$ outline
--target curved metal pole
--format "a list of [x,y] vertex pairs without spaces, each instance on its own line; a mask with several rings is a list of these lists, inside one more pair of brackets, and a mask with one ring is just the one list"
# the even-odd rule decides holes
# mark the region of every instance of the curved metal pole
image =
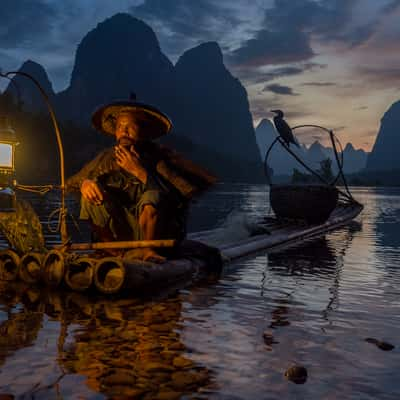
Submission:
[[32,81],[36,86],[39,90],[43,97],[48,108],[56,135],[60,159],[60,175],[61,203],[61,211],[60,209],[61,217],[61,223],[60,230],[61,238],[64,243],[68,241],[69,239],[67,231],[66,219],[65,196],[65,182],[64,159],[64,154],[61,136],[57,120],[54,111],[47,94],[39,82],[39,81],[29,74],[21,71],[12,71],[5,73],[0,73],[0,76],[4,77],[9,79],[9,75],[20,75],[24,76]]

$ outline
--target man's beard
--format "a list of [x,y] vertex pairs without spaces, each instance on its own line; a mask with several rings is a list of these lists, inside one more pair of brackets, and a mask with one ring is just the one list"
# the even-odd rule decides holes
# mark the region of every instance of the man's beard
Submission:
[[136,141],[135,141],[131,138],[126,136],[122,136],[118,141],[118,145],[129,149],[131,147],[129,146],[135,145]]

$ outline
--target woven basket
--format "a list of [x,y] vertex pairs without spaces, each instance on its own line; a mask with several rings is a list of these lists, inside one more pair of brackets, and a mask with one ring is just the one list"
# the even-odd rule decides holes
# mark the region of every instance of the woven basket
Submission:
[[336,188],[328,185],[318,184],[283,184],[281,185],[271,185],[270,192],[270,203],[274,212],[277,217],[298,220],[305,220],[307,223],[314,224],[322,223],[328,219],[331,213],[336,207],[338,200],[338,192]]

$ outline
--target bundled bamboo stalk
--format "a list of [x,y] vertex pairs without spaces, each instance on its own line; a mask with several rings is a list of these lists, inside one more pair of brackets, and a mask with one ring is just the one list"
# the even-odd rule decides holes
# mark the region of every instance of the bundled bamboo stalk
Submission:
[[[177,243],[177,241],[173,239],[164,239],[160,240],[149,240],[127,241],[100,242],[94,243],[74,243],[68,246],[68,250],[93,250],[112,249],[116,249],[149,248],[174,247]],[[57,245],[54,249],[60,249],[66,246],[63,245]]]
[[128,260],[121,261],[120,259],[111,257],[107,260],[103,260],[96,265],[94,276],[95,287],[101,292],[107,294],[117,293],[122,289],[127,289],[131,291],[137,291],[141,292],[152,287],[158,287],[167,285],[185,278],[197,277],[201,270],[206,268],[206,262],[202,260],[191,260],[187,259],[181,260],[172,260],[162,264],[158,264],[139,260]]
[[9,249],[4,250],[0,251],[0,280],[13,281],[17,279],[20,261],[20,258],[17,253]]
[[65,267],[65,271],[64,278],[66,285],[73,290],[78,291],[84,291],[88,289],[92,284],[93,280],[93,273],[97,260],[93,258],[87,257],[72,257],[67,260]]
[[109,257],[99,261],[94,270],[94,282],[96,287],[100,292],[108,294],[116,293],[122,289],[128,289],[131,293],[147,291],[150,288],[161,287],[169,285],[184,279],[195,279],[212,270],[218,270],[222,264],[221,263],[220,254],[218,250],[197,242],[191,241],[184,241],[180,247],[177,254],[177,259],[169,260],[163,263],[157,263],[139,260],[132,257],[130,252],[126,253],[123,259],[116,257]]
[[21,280],[27,283],[34,283],[38,282],[41,278],[42,272],[42,267],[41,269],[42,261],[44,256],[42,253],[32,252],[28,252],[21,258],[19,266],[19,276]]
[[56,287],[60,285],[64,277],[65,271],[65,257],[63,253],[57,250],[53,249],[47,253],[43,260],[42,268],[43,274],[43,278],[46,284],[52,287]]
[[94,269],[94,283],[97,289],[101,292],[107,294],[116,293],[120,290],[124,283],[125,279],[125,268],[124,264],[120,258],[116,257],[106,257],[97,263]]
[[124,260],[125,275],[123,287],[127,289],[138,291],[144,291],[148,288],[165,286],[183,279],[187,279],[196,278],[207,266],[207,262],[203,259],[187,258],[183,259],[171,260],[163,264],[159,264],[136,260]]

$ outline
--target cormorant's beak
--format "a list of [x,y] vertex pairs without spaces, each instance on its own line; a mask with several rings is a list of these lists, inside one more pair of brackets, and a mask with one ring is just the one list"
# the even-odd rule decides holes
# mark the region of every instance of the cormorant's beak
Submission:
[[278,113],[278,110],[270,110],[270,112],[274,113]]

